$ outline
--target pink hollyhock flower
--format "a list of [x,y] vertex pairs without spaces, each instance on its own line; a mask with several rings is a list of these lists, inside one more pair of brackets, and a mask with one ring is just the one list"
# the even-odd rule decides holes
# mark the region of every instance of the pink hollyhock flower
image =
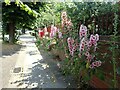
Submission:
[[62,21],[62,27],[67,26],[68,29],[71,29],[69,28],[73,25],[72,24],[71,20],[67,18],[67,14],[64,10],[64,13],[63,11],[61,15]]
[[60,30],[56,29],[58,28],[52,25],[51,27],[50,38],[52,38],[57,35],[55,34]]
[[98,67],[102,65],[100,64],[103,62],[99,61],[94,61],[96,62],[92,62],[92,64],[94,67]]
[[96,61],[96,67],[102,66],[101,65],[102,62],[101,61]]
[[63,38],[62,33],[60,32],[58,32],[58,36],[59,38]]
[[87,51],[85,54],[85,56],[89,56],[91,54]]
[[92,69],[95,67],[92,65],[92,64],[88,67]]
[[90,43],[94,44],[96,41],[96,36],[92,35],[90,37]]
[[64,18],[62,17],[67,17],[67,13],[65,11],[63,12],[62,13],[61,17]]
[[87,60],[90,61],[92,61],[90,60],[94,57],[91,55],[90,54],[88,51],[85,53],[85,56],[87,56]]
[[99,35],[98,34],[94,35],[96,36],[96,41],[100,40],[99,39]]
[[97,34],[95,35],[91,35],[90,38],[90,43],[94,45],[96,45],[96,44],[99,39],[99,35]]
[[63,24],[65,24],[67,20],[67,14],[64,10],[64,12],[62,12],[61,19],[62,17]]
[[87,27],[83,25],[80,26],[79,35],[80,39],[83,37],[87,36]]
[[77,44],[73,45],[72,51],[75,52],[77,49],[77,45],[75,45]]
[[87,60],[90,61],[92,60],[93,56],[89,54],[89,56],[87,56]]
[[72,24],[71,20],[68,20],[64,23],[66,23],[66,26],[71,27],[72,25]]
[[70,36],[67,40],[69,49],[69,51],[72,51],[73,45],[73,41],[71,37]]
[[51,27],[50,38],[53,38],[54,36],[54,26],[52,24]]
[[[67,42],[71,42],[70,41],[70,39],[72,38],[68,37]],[[69,44],[70,43],[68,43],[68,44]]]
[[84,51],[85,45],[85,41],[84,37],[81,41],[79,51],[81,51],[79,52]]
[[92,62],[92,65],[95,66],[96,66],[96,62]]
[[91,47],[92,46],[92,42],[90,40],[87,44],[88,47]]
[[69,51],[71,56],[73,56],[74,52],[76,51],[76,47],[78,46],[74,45],[74,39],[70,37],[67,39],[67,40]]

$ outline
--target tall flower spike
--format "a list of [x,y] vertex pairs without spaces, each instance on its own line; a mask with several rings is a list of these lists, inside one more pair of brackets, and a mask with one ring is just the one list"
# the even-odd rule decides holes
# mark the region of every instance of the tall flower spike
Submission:
[[84,51],[85,45],[85,39],[84,37],[81,41],[79,50],[81,54],[82,51]]
[[57,27],[56,27],[52,25],[51,28],[50,38],[54,38],[52,37],[56,36],[56,32],[58,32],[58,31]]
[[67,41],[69,49],[70,55],[73,56],[75,51],[76,51],[76,47],[77,47],[75,43],[74,45],[74,39],[70,37],[67,39]]
[[80,39],[83,37],[87,37],[87,27],[83,25],[80,26],[79,35]]
[[62,19],[67,17],[67,13],[65,11],[61,13],[63,14],[61,15]]

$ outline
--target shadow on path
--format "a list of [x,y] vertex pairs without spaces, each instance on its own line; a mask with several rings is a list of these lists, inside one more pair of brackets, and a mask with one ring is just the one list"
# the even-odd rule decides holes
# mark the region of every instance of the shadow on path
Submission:
[[19,49],[26,47],[24,45],[16,44],[2,44],[2,50],[1,49],[0,52],[2,51],[2,57],[3,56],[10,56],[18,52],[19,51],[21,50]]
[[[49,54],[45,51],[44,50],[40,50],[40,54],[42,57],[42,59],[39,59],[32,63],[32,67],[27,69],[32,72],[28,72],[24,73],[26,72],[21,73],[20,77],[23,77],[23,79],[14,81],[15,82],[11,82],[12,84],[16,84],[17,86],[18,87],[23,85],[24,83],[25,88],[45,88],[43,89],[48,88],[76,88],[77,86],[77,85],[74,80],[73,80],[71,76],[64,77],[66,76],[62,75],[61,71],[57,65],[58,64],[54,61],[56,60],[53,60],[53,56]],[[33,55],[37,52],[34,52],[30,51],[29,53],[27,52],[29,54],[32,56],[35,56]]]

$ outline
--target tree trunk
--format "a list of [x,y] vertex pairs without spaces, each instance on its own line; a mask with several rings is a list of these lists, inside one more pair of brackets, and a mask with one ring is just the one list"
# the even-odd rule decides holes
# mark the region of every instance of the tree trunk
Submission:
[[15,25],[12,21],[8,24],[9,26],[9,43],[13,44],[15,40]]
[[5,31],[3,29],[2,34],[2,39],[4,43],[4,37]]

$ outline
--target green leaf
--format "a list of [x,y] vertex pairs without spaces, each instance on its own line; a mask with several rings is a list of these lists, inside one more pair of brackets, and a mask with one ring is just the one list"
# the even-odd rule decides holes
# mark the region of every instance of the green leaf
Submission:
[[16,0],[15,5],[16,3],[18,7],[20,3],[19,4],[20,0]]
[[98,78],[100,78],[102,80],[106,79],[105,78],[103,73],[101,72],[97,74]]
[[3,1],[7,4],[5,5],[10,5],[10,1],[12,0],[5,0]]
[[89,75],[85,74],[86,75],[82,78],[86,81],[89,81],[91,78],[90,79]]

